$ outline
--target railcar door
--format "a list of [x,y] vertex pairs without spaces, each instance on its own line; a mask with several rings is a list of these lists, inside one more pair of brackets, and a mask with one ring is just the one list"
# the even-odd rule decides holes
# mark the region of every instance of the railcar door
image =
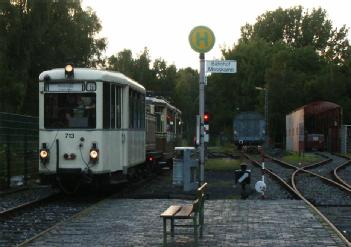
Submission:
[[126,163],[124,154],[125,150],[125,137],[123,123],[123,104],[122,87],[118,85],[109,83],[104,83],[103,90],[103,137],[103,141],[104,145],[103,149],[106,153],[106,164],[108,164],[109,168],[112,172],[118,171],[122,171]]

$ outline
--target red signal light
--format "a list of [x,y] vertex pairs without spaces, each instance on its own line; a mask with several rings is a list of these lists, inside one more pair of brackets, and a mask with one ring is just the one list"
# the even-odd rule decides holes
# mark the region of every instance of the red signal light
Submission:
[[208,124],[209,120],[209,115],[210,114],[206,113],[204,115],[204,123],[207,124]]

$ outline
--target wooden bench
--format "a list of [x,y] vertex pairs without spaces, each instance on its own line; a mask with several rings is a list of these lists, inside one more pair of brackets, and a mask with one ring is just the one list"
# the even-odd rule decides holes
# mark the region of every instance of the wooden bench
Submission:
[[[163,218],[163,243],[165,247],[167,244],[167,235],[171,235],[172,238],[175,235],[174,230],[175,227],[193,227],[193,232],[196,244],[198,240],[198,230],[200,233],[200,238],[202,237],[204,221],[204,208],[205,194],[207,187],[207,183],[205,183],[197,189],[196,193],[196,197],[191,204],[179,205],[172,205],[169,207],[159,216]],[[192,224],[185,225],[181,225],[175,224],[175,220],[183,220],[186,219],[192,219]],[[167,231],[167,220],[170,219],[171,227],[170,231]]]

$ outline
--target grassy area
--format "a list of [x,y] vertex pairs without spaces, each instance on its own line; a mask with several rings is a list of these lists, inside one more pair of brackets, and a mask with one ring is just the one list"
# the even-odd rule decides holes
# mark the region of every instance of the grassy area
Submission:
[[234,145],[232,144],[227,144],[223,146],[214,146],[208,147],[208,150],[214,152],[232,153],[234,152]]
[[349,158],[351,158],[351,153],[334,153],[337,155],[345,156]]
[[212,181],[211,183],[211,187],[231,187],[233,186],[233,182],[235,181]]
[[239,169],[241,161],[240,160],[226,159],[208,159],[205,163],[205,170],[221,171],[234,170]]
[[293,165],[297,165],[295,166],[302,165],[306,165],[318,162],[324,159],[320,156],[316,155],[312,153],[305,153],[302,155],[297,154],[299,153],[290,153],[288,154],[282,158],[282,160]]

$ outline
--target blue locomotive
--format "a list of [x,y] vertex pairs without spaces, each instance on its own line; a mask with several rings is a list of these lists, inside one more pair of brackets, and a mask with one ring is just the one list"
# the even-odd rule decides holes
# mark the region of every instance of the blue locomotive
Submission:
[[261,113],[249,111],[247,112],[242,112],[235,116],[233,123],[233,131],[234,143],[240,151],[243,148],[249,148],[253,147],[258,148],[256,147],[264,143],[266,136],[266,123],[264,118]]

